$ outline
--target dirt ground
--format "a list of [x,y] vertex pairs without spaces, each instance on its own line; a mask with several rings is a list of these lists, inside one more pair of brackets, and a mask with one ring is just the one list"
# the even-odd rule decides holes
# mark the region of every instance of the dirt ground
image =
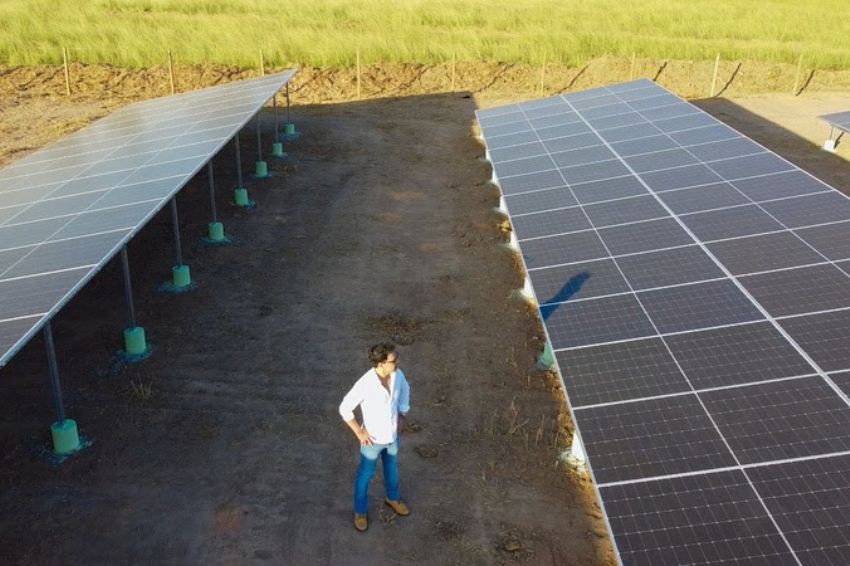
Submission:
[[[138,321],[156,350],[147,361],[125,366],[114,357],[125,320],[119,264],[111,262],[53,321],[67,412],[92,445],[58,466],[44,459],[51,413],[43,340],[35,338],[0,374],[0,564],[243,564],[615,564],[590,481],[558,462],[572,430],[556,378],[533,367],[542,336],[534,310],[511,296],[522,281],[516,258],[503,246],[497,192],[472,129],[475,107],[508,99],[503,91],[431,94],[296,107],[294,117],[301,134],[287,160],[270,161],[271,179],[245,182],[258,207],[249,211],[225,205],[235,183],[230,145],[214,160],[220,216],[235,244],[218,248],[201,244],[208,216],[206,179],[201,174],[178,195],[185,256],[198,288],[181,296],[157,292],[173,261],[169,214],[160,214],[129,246]],[[342,395],[367,367],[366,347],[386,338],[400,343],[400,361],[412,388],[411,424],[403,435],[400,462],[403,494],[414,514],[395,518],[382,504],[381,477],[374,478],[370,495],[370,530],[360,535],[351,526],[351,486],[357,459],[356,441],[335,412]],[[812,93],[698,100],[701,107],[844,191],[850,191],[849,142],[835,156],[817,150],[828,129],[815,115],[850,108],[850,94]],[[4,95],[0,102],[0,163],[7,163],[127,101],[88,93],[72,97]],[[243,156],[255,155],[253,127],[242,132]],[[264,110],[263,127],[268,140],[272,115]]]

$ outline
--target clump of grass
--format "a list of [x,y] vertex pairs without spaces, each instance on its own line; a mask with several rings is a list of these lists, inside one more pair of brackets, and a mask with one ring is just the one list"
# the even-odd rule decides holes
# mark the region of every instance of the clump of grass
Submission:
[[283,5],[274,0],[94,0],[87,2],[32,0],[0,3],[0,62],[14,65],[62,62],[61,47],[70,48],[72,60],[135,67],[164,66],[169,47],[180,64],[219,63],[258,68],[261,49],[267,66],[283,66],[298,63],[321,67],[353,67],[359,50],[362,64],[393,62],[440,63],[455,58],[459,61],[494,61],[512,63],[578,65],[604,55],[631,56],[661,59],[711,60],[719,52],[724,60],[750,59],[778,63],[795,63],[801,52],[805,52],[807,64],[823,69],[850,68],[850,45],[846,40],[846,22],[850,17],[850,4],[844,0],[809,2],[730,0],[649,0],[627,3],[616,0],[587,0],[583,2],[559,2],[552,0],[335,0],[290,0]]
[[129,394],[133,400],[143,402],[149,401],[153,396],[153,389],[151,383],[140,380],[138,382],[131,380],[130,385]]

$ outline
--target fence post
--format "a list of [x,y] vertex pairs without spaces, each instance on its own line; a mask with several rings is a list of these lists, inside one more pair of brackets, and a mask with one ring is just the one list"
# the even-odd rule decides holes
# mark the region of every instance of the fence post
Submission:
[[64,66],[64,71],[66,91],[66,95],[71,96],[69,65],[67,48],[63,47],[62,49]]
[[453,50],[451,61],[451,83],[450,92],[455,92],[456,68],[456,56]]
[[168,49],[168,65],[169,73],[170,91],[171,95],[175,94],[175,86],[173,66],[173,57],[171,49]]
[[544,92],[544,86],[546,67],[546,60],[544,56],[541,69],[540,86],[540,95],[542,96]]
[[710,92],[710,97],[715,97],[716,83],[718,72],[720,58],[720,54],[718,51],[716,58],[714,68],[713,75]]
[[802,68],[803,57],[803,53],[801,51],[798,61],[796,74],[795,79],[794,88],[792,93],[795,97],[798,93],[799,81]]
[[631,59],[631,62],[629,76],[629,80],[634,80],[635,76],[636,57],[636,53],[633,51]]
[[263,52],[264,51],[260,50],[259,60],[260,66],[260,75],[261,77],[265,75],[264,62]]
[[356,50],[356,85],[357,91],[356,98],[359,100],[361,97],[361,75],[360,52],[359,45]]

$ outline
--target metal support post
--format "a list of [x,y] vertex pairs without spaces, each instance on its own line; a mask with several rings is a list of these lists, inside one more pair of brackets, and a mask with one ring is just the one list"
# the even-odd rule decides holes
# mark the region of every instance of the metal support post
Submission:
[[182,257],[182,253],[179,228],[178,215],[176,200],[176,194],[171,200],[172,222],[173,233],[175,249],[176,265],[183,265]]
[[219,222],[217,218],[217,213],[215,199],[215,192],[213,166],[212,159],[207,163],[207,169],[209,184],[211,219],[210,223],[208,225],[208,237],[211,242],[222,242],[224,239],[224,232],[223,223]]
[[47,321],[44,327],[44,335],[48,358],[48,366],[54,407],[57,422],[62,422],[66,419],[62,393],[60,382],[51,325],[50,321]]
[[237,180],[237,186],[234,191],[234,201],[236,205],[243,207],[251,207],[251,202],[248,197],[247,189],[244,188],[243,183],[239,135],[240,135],[238,131],[234,137],[235,149]]
[[237,173],[237,182],[238,188],[243,188],[243,183],[241,163],[240,143],[239,138],[239,133],[238,131],[235,137],[234,136],[235,144],[236,167]]
[[127,328],[131,328],[136,327],[134,306],[132,294],[131,280],[126,245],[121,250],[121,257],[124,282],[125,299],[127,311]]
[[260,110],[257,113],[257,143],[258,159],[256,163],[255,176],[257,178],[264,178],[269,177],[267,166],[266,162],[262,160],[261,137],[261,119]]
[[287,140],[291,140],[297,137],[295,126],[291,120],[291,109],[289,89],[289,84],[287,83],[285,87],[286,111],[285,136]]
[[272,146],[272,156],[276,158],[281,158],[286,157],[286,153],[284,152],[284,148],[280,138],[278,111],[276,100],[277,93],[272,97],[273,102],[274,122],[274,142]]
[[51,325],[50,321],[47,321],[43,329],[48,357],[49,372],[54,408],[57,420],[50,426],[54,452],[61,455],[75,451],[80,448],[80,442],[76,421],[66,418],[60,382]]
[[136,325],[133,297],[132,293],[131,278],[128,259],[127,249],[125,245],[121,251],[121,256],[124,284],[125,300],[127,312],[127,325],[124,330],[124,334],[125,352],[130,356],[142,356],[148,351],[144,329]]
[[175,289],[186,289],[191,283],[191,279],[189,266],[183,264],[177,208],[176,199],[176,195],[171,199],[172,221],[173,233],[175,249],[176,264],[172,268],[172,283]]

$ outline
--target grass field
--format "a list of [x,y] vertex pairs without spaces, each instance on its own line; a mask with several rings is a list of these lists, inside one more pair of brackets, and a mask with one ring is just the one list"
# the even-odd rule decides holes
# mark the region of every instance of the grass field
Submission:
[[719,53],[723,59],[795,63],[802,52],[807,65],[823,69],[850,69],[850,36],[845,22],[850,21],[850,2],[843,0],[561,0],[226,0],[0,0],[0,63],[19,65],[62,62],[61,47],[69,48],[72,60],[132,67],[162,65],[170,48],[179,63],[219,63],[257,67],[261,52],[270,67],[298,63],[322,67],[346,67],[354,65],[358,49],[364,64],[383,62],[439,62],[451,59],[533,64],[554,63],[577,65],[601,55],[637,56],[646,58],[707,60]]

